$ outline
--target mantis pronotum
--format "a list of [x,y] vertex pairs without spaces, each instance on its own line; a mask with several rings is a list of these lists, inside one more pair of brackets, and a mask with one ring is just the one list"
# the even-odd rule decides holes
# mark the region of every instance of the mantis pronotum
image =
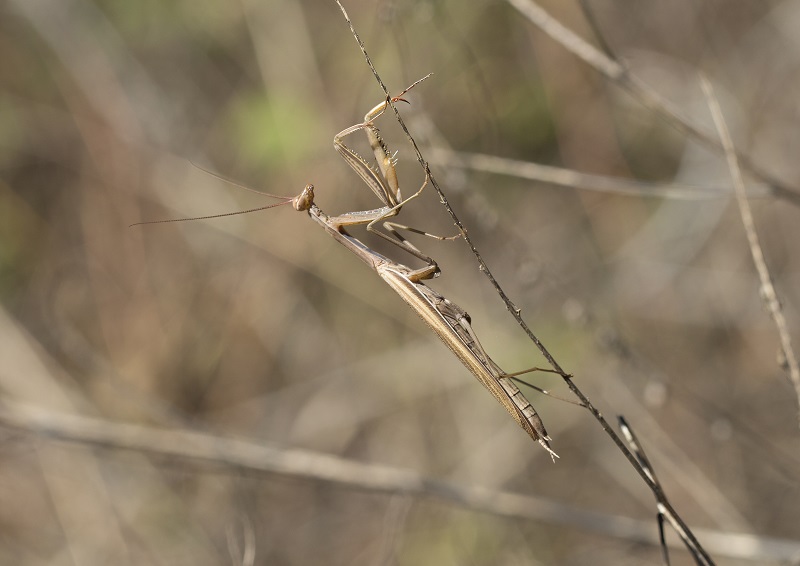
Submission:
[[[387,99],[368,112],[363,122],[345,129],[334,137],[334,147],[382,202],[384,206],[379,209],[349,212],[330,218],[314,203],[314,186],[309,184],[296,198],[280,197],[283,202],[242,212],[255,211],[291,203],[296,211],[304,211],[333,238],[360,258],[377,273],[424,321],[477,379],[504,407],[519,425],[555,459],[557,455],[550,447],[548,434],[536,411],[511,379],[520,373],[507,374],[485,352],[471,326],[471,319],[464,310],[425,285],[423,281],[438,276],[439,269],[435,261],[424,254],[398,234],[397,229],[401,228],[439,239],[452,239],[433,235],[385,221],[384,226],[392,235],[373,229],[376,222],[398,214],[401,207],[421,194],[428,182],[427,177],[417,192],[403,201],[396,174],[394,156],[388,149],[373,121],[385,111],[391,101]],[[418,270],[395,262],[370,248],[346,232],[346,226],[366,224],[368,229],[424,261],[426,265]],[[359,130],[364,130],[378,163],[378,170],[342,142],[344,137]],[[425,77],[392,98],[391,102],[406,101],[401,97]],[[212,218],[236,213],[201,217]],[[549,371],[535,368],[527,371]]]

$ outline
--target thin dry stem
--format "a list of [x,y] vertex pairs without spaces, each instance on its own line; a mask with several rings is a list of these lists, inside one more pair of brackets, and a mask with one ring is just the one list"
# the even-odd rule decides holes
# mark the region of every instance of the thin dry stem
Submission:
[[724,150],[733,182],[738,206],[747,237],[750,250],[760,281],[760,294],[776,326],[779,336],[781,349],[790,382],[794,389],[800,407],[800,368],[792,346],[787,323],[761,247],[752,212],[747,196],[744,182],[736,152],[727,125],[711,84],[705,76],[701,74],[701,84]]
[[[390,93],[373,64],[361,39],[340,0],[335,0],[348,24],[349,28],[376,80],[385,94],[388,104],[392,107],[396,118],[407,137],[423,170],[438,194],[441,202],[450,215],[454,223],[461,231],[466,241],[479,264],[479,268],[490,281],[509,311],[529,338],[536,346],[551,366],[562,378],[573,393],[594,417],[652,491],[658,488],[620,438],[598,410],[572,380],[572,375],[567,373],[528,326],[521,315],[521,311],[510,299],[494,277],[468,234],[466,229],[452,208],[430,169],[428,162],[424,158],[416,142],[410,133],[398,110],[392,101]],[[666,511],[675,519],[677,527],[686,533],[696,548],[703,549],[684,521],[665,499],[663,505]]]

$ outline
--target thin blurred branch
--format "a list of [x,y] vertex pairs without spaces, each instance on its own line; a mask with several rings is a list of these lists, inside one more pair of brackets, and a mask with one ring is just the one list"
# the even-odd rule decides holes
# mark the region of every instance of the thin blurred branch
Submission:
[[253,566],[256,557],[255,546],[255,534],[252,521],[244,514],[241,522],[243,543],[241,548],[239,544],[238,538],[233,525],[228,525],[226,532],[226,536],[231,563],[243,566]]
[[579,4],[584,15],[591,29],[595,36],[598,43],[605,54],[612,58],[614,57],[613,51],[607,42],[604,35],[601,30],[594,11],[591,6],[588,0],[579,0]]
[[[166,98],[149,76],[144,68],[127,50],[122,39],[95,3],[76,0],[57,1],[45,0],[11,0],[10,4],[26,17],[59,59],[91,106],[100,115],[126,140],[137,142],[143,138],[142,122],[132,101],[147,101],[148,112],[160,116],[146,123],[151,129],[147,133],[164,137],[170,129],[163,125],[172,122],[168,106],[164,102]],[[97,39],[102,34],[102,42]]]
[[[655,112],[683,134],[691,136],[705,145],[719,152],[724,152],[724,148],[717,138],[701,129],[686,118],[657,92],[651,88],[615,58],[610,57],[594,47],[554,18],[533,0],[507,0],[514,8],[545,33],[575,55],[625,90],[645,107]],[[748,171],[768,184],[772,195],[800,206],[800,192],[789,187],[753,162],[750,157],[740,152],[735,151],[740,162]]]
[[[653,183],[624,178],[582,173],[574,170],[478,153],[455,152],[445,148],[438,147],[428,149],[431,163],[452,167],[509,176],[541,182],[566,188],[601,192],[622,195],[682,200],[703,200],[728,198],[732,193],[722,186],[695,186],[672,183]],[[748,196],[755,198],[769,196],[770,192],[766,185],[759,185],[749,190]]]
[[748,200],[744,182],[737,157],[728,128],[712,86],[705,76],[701,74],[701,84],[714,120],[726,157],[733,182],[737,202],[753,260],[761,282],[760,294],[773,319],[779,335],[784,367],[788,372],[788,377],[795,390],[796,396],[800,407],[800,368],[792,346],[787,323],[771,277],[757,233],[753,216]]
[[397,557],[403,530],[406,524],[409,512],[413,506],[414,500],[408,495],[397,495],[390,498],[384,517],[383,524],[383,532],[381,538],[381,547],[380,558],[374,563],[386,566],[397,564]]
[[[7,429],[35,435],[42,438],[110,449],[132,451],[185,464],[203,464],[240,471],[280,475],[337,484],[343,487],[373,492],[402,494],[443,499],[471,510],[509,518],[530,520],[569,526],[634,542],[656,545],[660,543],[650,521],[641,521],[574,508],[548,499],[461,485],[428,478],[416,472],[381,465],[367,464],[318,452],[296,449],[281,449],[244,439],[219,436],[185,429],[163,429],[141,425],[49,412],[6,404],[0,411],[0,424]],[[759,537],[747,534],[734,534],[708,530],[698,530],[711,550],[719,555],[758,561],[771,560],[786,560],[800,553],[800,541]]]

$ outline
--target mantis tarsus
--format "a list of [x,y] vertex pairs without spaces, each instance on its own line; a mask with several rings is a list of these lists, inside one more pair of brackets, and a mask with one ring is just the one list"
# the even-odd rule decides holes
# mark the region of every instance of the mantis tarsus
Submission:
[[[365,115],[364,122],[345,129],[334,137],[334,147],[385,206],[378,209],[345,213],[334,217],[327,216],[314,202],[314,186],[308,184],[299,196],[293,198],[279,197],[283,202],[243,212],[255,211],[291,203],[296,211],[304,211],[331,236],[370,266],[424,321],[477,379],[500,403],[526,432],[549,452],[553,459],[558,457],[549,444],[550,438],[537,412],[511,379],[518,374],[505,373],[485,352],[472,328],[470,316],[464,310],[424,284],[423,281],[438,276],[439,269],[435,261],[420,251],[398,233],[396,229],[403,229],[440,239],[448,239],[386,221],[383,225],[391,235],[375,229],[373,225],[386,218],[397,215],[401,207],[421,194],[428,182],[427,177],[415,194],[403,200],[396,173],[394,156],[388,149],[373,121],[385,111],[391,102],[405,101],[402,96],[427,76],[412,84],[399,95],[377,105]],[[346,226],[366,224],[369,231],[377,234],[425,262],[426,266],[417,269],[395,262],[372,249],[346,231]],[[378,165],[377,169],[343,143],[343,137],[364,129]],[[528,371],[550,371],[540,368],[534,368]],[[203,217],[210,218],[229,215],[222,214]]]

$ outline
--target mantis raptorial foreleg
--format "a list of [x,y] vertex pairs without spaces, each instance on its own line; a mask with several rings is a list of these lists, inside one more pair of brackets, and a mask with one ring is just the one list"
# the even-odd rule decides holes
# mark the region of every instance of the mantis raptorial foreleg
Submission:
[[[392,208],[402,201],[400,189],[395,167],[395,157],[389,150],[373,121],[382,114],[388,106],[388,99],[376,106],[365,115],[363,123],[356,124],[336,134],[333,141],[334,147],[344,159],[370,188],[373,192],[384,204],[386,209]],[[360,130],[364,130],[374,154],[378,167],[377,169],[366,160],[344,143],[343,138]],[[392,98],[393,103],[404,99],[399,96]]]
[[[403,202],[396,171],[396,165],[395,154],[391,153],[380,134],[380,130],[374,125],[374,121],[384,113],[391,103],[402,101],[409,102],[402,97],[419,83],[428,78],[429,74],[410,85],[397,96],[387,98],[367,112],[362,123],[351,126],[338,133],[333,139],[334,147],[381,201],[386,209],[392,209],[405,203],[416,195]],[[343,142],[345,137],[360,130],[364,130],[373,153],[378,167],[377,169]],[[399,212],[398,208],[395,213]]]
[[[397,96],[389,98],[373,107],[364,117],[364,122],[348,127],[334,136],[334,147],[385,206],[374,210],[351,212],[330,218],[330,222],[344,227],[353,225],[366,224],[367,230],[389,241],[432,266],[430,277],[434,277],[439,271],[434,260],[423,253],[399,234],[397,230],[405,230],[441,240],[457,238],[459,236],[445,237],[432,234],[392,222],[383,222],[384,227],[389,234],[376,229],[375,223],[398,214],[402,206],[419,196],[428,184],[429,179],[427,173],[422,185],[414,194],[404,200],[401,193],[396,170],[395,154],[391,153],[373,121],[384,113],[391,103],[401,101],[408,102],[401,97],[429,75],[413,83]],[[377,168],[371,164],[343,142],[345,137],[360,130],[364,131],[375,156]]]

